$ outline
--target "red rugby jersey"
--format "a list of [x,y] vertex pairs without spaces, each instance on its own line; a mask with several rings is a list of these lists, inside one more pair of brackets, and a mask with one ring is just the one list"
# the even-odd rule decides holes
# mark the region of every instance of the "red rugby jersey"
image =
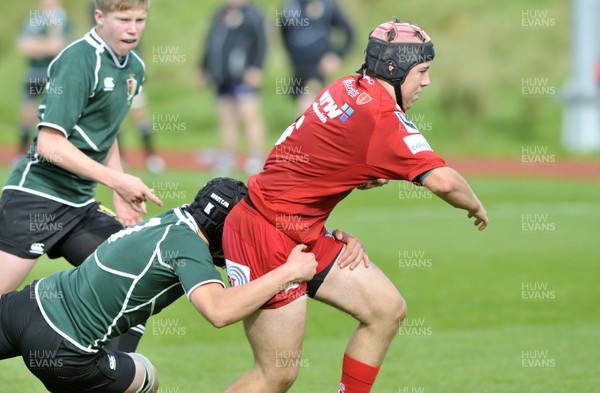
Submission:
[[356,186],[376,178],[413,181],[417,176],[429,170],[446,165],[444,160],[434,153],[425,139],[384,88],[371,77],[358,75],[343,78],[329,85],[321,91],[315,102],[284,132],[267,158],[263,172],[249,178],[249,194],[256,209],[278,228],[284,231],[296,241],[310,245],[322,233],[325,222],[334,207]]

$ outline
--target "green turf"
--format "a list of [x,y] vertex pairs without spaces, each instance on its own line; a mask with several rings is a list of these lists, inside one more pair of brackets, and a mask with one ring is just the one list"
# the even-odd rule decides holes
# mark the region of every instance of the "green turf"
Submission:
[[[600,222],[600,185],[596,182],[574,182],[528,179],[475,178],[470,181],[489,212],[490,226],[485,232],[477,232],[461,210],[455,210],[422,190],[410,194],[402,183],[393,183],[381,189],[354,193],[341,203],[331,217],[329,227],[342,227],[362,238],[371,257],[395,283],[407,301],[409,309],[407,323],[393,343],[373,391],[399,393],[470,392],[600,392],[600,375],[597,371],[598,332],[600,328],[599,298]],[[150,358],[158,368],[164,392],[219,392],[250,366],[252,357],[240,323],[220,330],[210,327],[184,299],[150,320],[139,350]],[[311,301],[302,365],[299,377],[291,392],[315,392],[336,391],[339,377],[342,352],[356,323],[338,311]],[[177,191],[164,199],[169,208],[194,196],[199,184],[208,179],[207,174],[171,173],[157,178],[142,174],[147,183],[156,182]],[[0,363],[0,392],[41,392],[44,388],[28,372],[18,358]],[[69,266],[62,262],[42,259],[30,275],[29,280]],[[108,199],[103,188],[99,198]]]

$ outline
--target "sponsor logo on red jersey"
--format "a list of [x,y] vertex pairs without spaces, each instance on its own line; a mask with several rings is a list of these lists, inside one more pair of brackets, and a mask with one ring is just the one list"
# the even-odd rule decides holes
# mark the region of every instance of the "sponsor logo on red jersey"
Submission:
[[412,154],[416,154],[423,151],[433,151],[426,139],[420,134],[414,134],[404,137],[403,139]]
[[340,117],[341,122],[346,122],[350,116],[354,113],[354,109],[348,104],[344,103],[341,110],[335,102],[328,89],[321,96],[318,100],[318,102],[314,102],[312,107],[314,112],[318,116],[322,123],[326,123],[330,119],[334,119]]
[[421,133],[418,129],[405,113],[401,112],[395,112],[396,115],[404,126],[407,132],[411,134]]
[[358,96],[360,92],[354,87],[354,80],[352,77],[351,79],[347,79],[342,82],[347,92],[349,97],[354,98]]

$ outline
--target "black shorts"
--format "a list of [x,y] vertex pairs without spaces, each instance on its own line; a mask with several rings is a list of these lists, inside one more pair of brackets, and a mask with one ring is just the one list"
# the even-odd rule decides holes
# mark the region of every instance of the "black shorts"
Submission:
[[45,198],[24,192],[9,189],[3,191],[0,201],[0,250],[4,251],[22,258],[35,259],[46,253],[51,259],[63,257],[73,265],[79,266],[106,238],[124,228],[112,213],[97,202],[93,202],[85,206],[76,208]]
[[124,352],[102,349],[95,353],[83,352],[57,333],[47,324],[38,307],[35,297],[34,284],[30,284],[20,291],[11,292],[0,297],[0,360],[21,355],[27,368],[52,392],[124,392],[131,384],[135,375],[135,364],[132,358]]
[[255,97],[257,94],[257,89],[253,87],[241,83],[239,84],[221,84],[216,87],[216,93],[218,97],[230,97],[236,99],[241,99],[249,97]]
[[[320,72],[316,63],[309,63],[305,64],[296,63],[294,66],[294,89],[290,89],[291,95],[295,98],[297,98],[301,95],[308,93],[309,85],[308,87],[309,82],[316,80],[321,85],[325,84],[325,79],[324,75]],[[315,91],[314,94],[318,93],[318,91]]]

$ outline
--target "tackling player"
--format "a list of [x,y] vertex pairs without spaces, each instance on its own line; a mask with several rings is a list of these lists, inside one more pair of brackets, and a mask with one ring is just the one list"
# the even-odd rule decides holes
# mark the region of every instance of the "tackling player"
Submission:
[[343,235],[331,236],[323,226],[334,207],[354,189],[367,189],[385,184],[390,180],[403,180],[421,184],[454,207],[464,209],[480,231],[488,225],[488,218],[483,206],[462,176],[445,164],[406,114],[430,81],[428,71],[434,57],[434,47],[428,35],[418,27],[407,23],[389,22],[380,25],[371,33],[367,45],[365,62],[358,75],[343,78],[327,86],[312,104],[283,134],[268,157],[263,172],[249,178],[249,197],[236,206],[226,220],[223,243],[228,268],[241,270],[240,265],[248,272],[247,281],[256,279],[285,262],[285,257],[297,242],[306,244],[319,263],[316,276],[311,281],[277,294],[263,307],[245,320],[246,333],[254,353],[254,367],[231,385],[227,392],[284,392],[292,385],[297,375],[299,361],[282,368],[277,355],[286,352],[300,355],[306,322],[306,290],[309,296],[340,309],[358,320],[359,324],[349,341],[344,355],[339,393],[370,392],[389,346],[405,316],[406,305],[398,290],[382,271],[370,263],[364,250],[358,250],[354,261],[337,258],[343,247]]
[[206,184],[198,193],[192,203],[174,209],[112,235],[77,268],[58,272],[18,291],[0,296],[0,359],[22,356],[29,370],[42,381],[47,389],[54,392],[155,392],[158,388],[157,372],[148,359],[141,355],[103,348],[109,340],[167,307],[185,293],[197,310],[216,327],[223,327],[246,317],[288,284],[302,282],[313,277],[317,265],[313,254],[302,252],[306,245],[296,245],[286,258],[287,263],[249,284],[226,289],[214,265],[223,266],[221,239],[225,217],[233,206],[248,193],[244,184],[233,179],[217,178]]

